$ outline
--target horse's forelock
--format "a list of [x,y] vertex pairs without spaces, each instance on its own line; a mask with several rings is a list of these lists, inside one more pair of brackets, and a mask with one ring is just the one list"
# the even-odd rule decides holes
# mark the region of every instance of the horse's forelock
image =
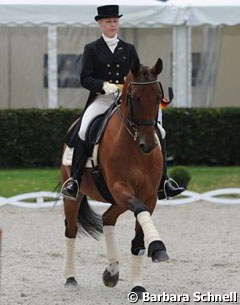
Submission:
[[142,82],[146,81],[150,81],[155,80],[156,75],[155,75],[150,67],[142,64],[140,64],[140,68],[137,74],[135,76],[130,70],[126,77],[125,76],[124,87],[126,88],[129,86],[130,82],[134,80],[135,81]]
[[151,68],[147,66],[141,65],[141,68],[139,72],[138,79],[140,81],[150,81],[155,79],[155,75],[152,74]]
[[143,70],[143,74],[144,80],[149,81],[150,77],[150,71],[149,67],[147,67],[145,66]]

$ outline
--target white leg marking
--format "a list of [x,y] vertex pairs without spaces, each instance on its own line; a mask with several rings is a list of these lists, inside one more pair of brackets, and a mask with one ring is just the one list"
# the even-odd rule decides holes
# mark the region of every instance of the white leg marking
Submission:
[[142,228],[142,229],[144,233],[144,238],[148,246],[152,241],[160,240],[162,240],[161,239],[152,221],[152,219],[150,213],[147,211],[143,211],[145,212],[142,212],[137,215],[137,219]]
[[74,277],[76,276],[75,265],[74,254],[75,248],[75,244],[76,238],[69,238],[65,237],[65,251],[64,270],[64,274],[66,279],[70,277]]
[[144,286],[142,285],[143,273],[143,263],[144,255],[131,255],[131,259],[130,274],[130,282],[132,286],[132,287],[139,286]]
[[114,230],[115,226],[104,226],[103,229],[103,231],[105,238],[107,252],[107,256],[109,264],[107,268],[111,275],[114,275],[119,272],[119,265],[120,255],[118,247],[115,236],[115,234]]

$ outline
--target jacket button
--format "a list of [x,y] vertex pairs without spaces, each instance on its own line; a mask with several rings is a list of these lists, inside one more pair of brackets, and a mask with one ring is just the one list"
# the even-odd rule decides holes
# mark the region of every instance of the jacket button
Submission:
[[116,74],[117,75],[119,75],[118,71]]
[[110,75],[113,73],[109,72],[107,73]]
[[116,80],[116,84],[120,83],[118,82],[120,81]]
[[112,83],[112,80],[109,80],[110,83]]
[[107,67],[110,67],[110,64],[107,64]]
[[118,64],[115,66],[118,68],[121,66]]

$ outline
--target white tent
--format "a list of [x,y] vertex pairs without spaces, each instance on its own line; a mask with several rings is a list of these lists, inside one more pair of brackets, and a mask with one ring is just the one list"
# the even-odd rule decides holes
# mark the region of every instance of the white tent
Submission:
[[206,24],[211,25],[235,25],[240,23],[240,0],[206,0],[208,1],[200,0],[170,0],[171,5],[175,5],[180,9],[184,9],[186,13],[185,18],[185,24],[189,26],[198,26]]
[[97,6],[116,3],[121,6],[121,11],[124,15],[123,20],[123,26],[149,27],[156,27],[164,25],[178,25],[185,24],[190,26],[194,26],[206,24],[217,25],[221,24],[230,25],[240,24],[240,0],[210,0],[206,1],[200,0],[171,0],[164,2],[153,0],[121,0],[117,1],[109,0],[20,0],[0,0],[0,25],[19,24],[17,25],[31,24],[36,25],[49,24],[62,25],[60,24],[70,25],[95,26],[95,22],[88,16],[94,16]]
[[121,27],[149,28],[156,28],[170,25],[173,29],[173,84],[177,106],[191,106],[191,27],[203,25],[233,25],[240,24],[240,0],[210,0],[206,1],[196,0],[170,0],[166,2],[151,0],[121,0],[117,1],[105,0],[55,0],[0,0],[0,25],[5,26],[12,26],[16,25],[27,26],[48,26],[48,61],[49,97],[48,107],[53,108],[58,106],[57,95],[57,32],[57,26],[70,26],[95,27],[96,24],[92,17],[96,14],[96,7],[100,5],[113,4],[119,4],[121,11],[124,15],[121,19]]
[[175,95],[178,106],[186,106],[190,107],[192,104],[191,79],[192,66],[191,47],[191,38],[192,36],[191,31],[192,27],[206,25],[214,26],[227,25],[231,26],[240,24],[240,0],[210,0],[206,1],[200,0],[170,0],[169,4],[176,6],[179,13],[184,14],[184,21],[182,25],[173,25],[173,83],[175,90]]
[[[96,26],[96,23],[92,17],[92,16],[96,15],[96,6],[116,3],[120,6],[123,16],[121,25],[124,27],[158,27],[164,25],[182,24],[184,20],[184,15],[179,14],[178,8],[167,3],[154,0],[140,0],[136,1],[122,0],[117,1],[107,0],[104,1],[100,0],[48,0],[11,0],[7,1],[0,0],[0,24],[7,25],[12,24],[25,25],[23,24],[41,25],[46,24],[65,25]],[[166,7],[170,7],[170,13],[166,12]]]

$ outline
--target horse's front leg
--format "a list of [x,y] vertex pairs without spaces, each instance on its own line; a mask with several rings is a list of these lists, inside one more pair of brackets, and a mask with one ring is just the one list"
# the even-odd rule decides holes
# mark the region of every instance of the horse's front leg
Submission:
[[148,247],[148,256],[151,257],[154,262],[167,260],[169,258],[166,252],[166,248],[161,238],[154,225],[152,220],[151,215],[156,205],[157,199],[157,195],[154,194],[145,199],[146,204],[140,200],[135,196],[134,189],[128,184],[117,182],[113,187],[112,193],[116,201],[120,207],[126,207],[134,212],[134,214],[143,231],[144,235],[145,242]]
[[106,247],[107,251],[108,265],[103,273],[103,281],[106,287],[113,287],[117,285],[119,278],[119,268],[120,254],[117,241],[116,240],[115,232],[114,232],[117,219],[119,215],[126,211],[126,208],[120,208],[116,206],[112,205],[103,215],[102,217],[103,221],[103,231],[105,238]]
[[78,231],[77,224],[77,218],[79,207],[80,201],[79,199],[78,204],[75,202],[71,201],[67,199],[64,199],[64,203],[65,223],[65,248],[64,269],[64,273],[66,281],[65,284],[66,287],[71,286],[77,286],[78,284],[76,280],[75,259],[75,247],[77,232]]
[[156,205],[157,199],[155,195],[146,200],[147,205],[143,204],[142,202],[135,198],[132,201],[132,208],[134,212],[135,216],[143,231],[144,235],[145,243],[148,248],[148,256],[151,257],[153,262],[157,262],[164,261],[169,259],[168,255],[166,251],[166,248],[160,236],[153,223],[151,215]]

